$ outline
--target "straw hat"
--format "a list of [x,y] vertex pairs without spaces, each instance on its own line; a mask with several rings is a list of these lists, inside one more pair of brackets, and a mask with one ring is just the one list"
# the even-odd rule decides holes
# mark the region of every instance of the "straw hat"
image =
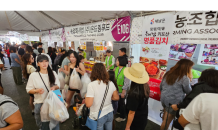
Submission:
[[126,77],[132,81],[139,84],[143,84],[148,82],[149,80],[149,76],[145,69],[144,65],[143,65],[140,63],[134,63],[131,67],[127,67],[124,69],[124,73],[125,77]]

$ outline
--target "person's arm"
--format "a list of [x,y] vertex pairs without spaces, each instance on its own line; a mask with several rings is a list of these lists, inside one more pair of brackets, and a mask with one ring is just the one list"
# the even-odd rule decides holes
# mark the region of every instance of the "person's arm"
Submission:
[[15,61],[19,64],[21,65],[21,62],[16,58],[15,57]]
[[0,60],[0,69],[4,67],[4,65],[1,59]]
[[182,115],[180,116],[178,121],[183,128],[188,124],[191,123],[185,119],[183,115]]
[[68,67],[66,67],[67,70],[65,70],[65,65],[63,70],[63,68],[61,68],[59,70],[60,72],[64,72],[66,74],[64,75],[69,75],[70,73],[70,68],[71,62],[70,64],[69,62]]
[[185,127],[186,125],[190,123],[195,124],[199,124],[200,120],[199,119],[201,114],[202,106],[202,99],[200,94],[199,96],[198,96],[194,99],[193,100],[186,108],[183,112],[179,119],[178,118],[178,122],[182,125],[181,126]]
[[33,75],[30,75],[30,76],[27,83],[26,88],[27,93],[32,94],[43,94],[44,93],[44,89],[42,88],[36,88],[33,83],[34,83],[34,79]]
[[77,72],[78,72],[82,75],[84,75],[86,73],[84,65],[81,63],[79,63],[79,67],[75,68]]
[[183,76],[183,84],[182,84],[184,92],[187,94],[189,94],[191,91],[192,90],[189,78],[185,76],[184,78]]
[[125,130],[130,130],[130,127],[134,118],[135,114],[135,111],[131,111],[131,109],[128,114],[128,118]]
[[136,110],[137,110],[139,104],[139,100],[134,97],[128,96],[127,101],[127,102],[126,106],[129,111],[128,118],[126,126],[126,129],[124,130],[130,130],[130,127],[134,118]]
[[130,85],[130,80],[124,76],[124,84],[122,88],[123,89],[121,95],[122,98],[124,98],[126,94],[126,92],[128,88]]
[[5,119],[5,123],[6,121],[9,125],[9,126],[2,128],[0,128],[0,130],[18,130],[22,128],[23,126],[23,122],[21,114],[19,110],[17,110],[17,111],[7,118]]
[[113,101],[118,101],[119,99],[119,95],[117,90],[116,89],[113,93],[112,98]]
[[113,66],[115,63],[115,58],[113,56],[112,60],[112,64],[108,66],[110,67],[109,68]]
[[93,91],[92,87],[90,83],[87,88],[87,94],[85,96],[85,101],[86,107],[90,108],[92,105],[94,101],[94,89]]

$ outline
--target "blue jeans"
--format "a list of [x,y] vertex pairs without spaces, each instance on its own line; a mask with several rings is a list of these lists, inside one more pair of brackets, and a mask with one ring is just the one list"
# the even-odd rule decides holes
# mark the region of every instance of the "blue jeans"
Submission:
[[[42,106],[42,103],[38,104],[35,104],[35,108],[34,111],[35,115],[36,125],[42,130],[50,130],[49,125],[50,122],[41,122],[40,110]],[[59,122],[56,127],[51,130],[59,130]]]
[[108,114],[104,116],[99,119],[98,118],[97,125],[97,130],[112,130],[113,116],[113,112],[112,112],[108,113]]

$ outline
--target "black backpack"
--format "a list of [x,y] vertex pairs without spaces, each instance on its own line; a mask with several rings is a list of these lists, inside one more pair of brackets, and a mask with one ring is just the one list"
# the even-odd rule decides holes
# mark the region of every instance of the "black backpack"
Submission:
[[86,106],[85,103],[82,110],[81,121],[81,123],[80,124],[84,126],[85,126],[87,118],[89,114],[89,110]]

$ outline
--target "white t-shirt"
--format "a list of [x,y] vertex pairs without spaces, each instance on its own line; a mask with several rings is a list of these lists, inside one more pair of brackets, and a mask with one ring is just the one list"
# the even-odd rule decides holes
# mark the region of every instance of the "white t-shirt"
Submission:
[[[0,58],[0,64],[3,64],[2,60]],[[2,74],[1,68],[0,70],[0,74]]]
[[30,74],[36,71],[35,67],[31,65],[27,65],[27,73]]
[[218,105],[217,101],[218,97],[218,94],[204,93],[199,95],[195,98],[193,100],[187,107],[183,112],[182,114],[186,120],[193,124],[199,124],[200,122],[201,130],[217,130],[218,128],[218,122],[217,124],[218,118]]
[[[98,80],[96,80],[88,84],[87,93],[86,97],[94,97],[94,100],[92,106],[90,108],[90,118],[95,120],[96,119],[103,99],[105,92],[106,88],[106,84],[102,82],[101,80],[100,85]],[[114,86],[113,82],[109,82],[109,88],[106,99],[105,100],[103,108],[99,118],[103,117],[104,116],[113,111],[113,107],[111,101],[112,96],[114,92],[116,89],[115,84]]]
[[[44,89],[44,93],[42,94],[34,94],[34,104],[39,103],[43,103],[43,102],[47,96],[48,94],[48,93],[47,89],[46,89],[44,84],[38,72],[35,72],[31,73],[31,74],[28,80],[28,82],[26,88],[27,93],[29,93],[29,91],[36,88],[36,89],[38,88],[42,88]],[[50,92],[50,86],[48,74],[44,74],[40,73],[46,85],[46,86]],[[55,71],[53,71],[53,72],[55,76],[55,84],[60,87],[60,82],[58,77]]]

